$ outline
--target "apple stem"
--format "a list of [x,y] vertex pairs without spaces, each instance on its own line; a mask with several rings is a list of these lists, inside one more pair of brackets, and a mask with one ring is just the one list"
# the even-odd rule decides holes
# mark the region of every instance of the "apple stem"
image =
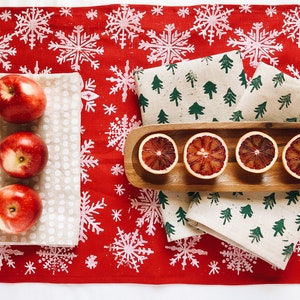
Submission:
[[20,163],[24,162],[25,158],[22,156],[20,157],[19,158],[19,162],[22,162]]
[[16,211],[16,208],[14,207],[9,207],[9,212],[12,213]]

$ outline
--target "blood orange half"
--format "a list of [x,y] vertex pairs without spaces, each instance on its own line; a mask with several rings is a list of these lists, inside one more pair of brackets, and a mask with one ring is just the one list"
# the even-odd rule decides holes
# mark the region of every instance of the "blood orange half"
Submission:
[[295,177],[295,178],[300,179],[300,134],[299,134],[295,136],[285,145],[285,146],[282,153],[282,160],[284,167],[288,173]]
[[183,159],[185,166],[189,173],[198,178],[205,179],[209,179],[214,178],[220,175],[224,170],[227,164],[228,158],[228,149],[226,144],[223,139],[219,136],[213,133],[207,132],[203,132],[194,135],[188,139],[184,146]]
[[177,147],[173,139],[169,136],[165,134],[161,133],[155,133],[147,136],[140,144],[138,154],[139,160],[143,168],[148,171],[154,174],[165,174],[171,171],[174,167],[178,161],[178,152]]
[[262,173],[270,169],[274,164],[278,156],[278,148],[277,144],[274,139],[270,136],[262,132],[258,131],[251,131],[242,136],[239,140],[235,149],[236,159],[239,165],[245,170],[252,173]]

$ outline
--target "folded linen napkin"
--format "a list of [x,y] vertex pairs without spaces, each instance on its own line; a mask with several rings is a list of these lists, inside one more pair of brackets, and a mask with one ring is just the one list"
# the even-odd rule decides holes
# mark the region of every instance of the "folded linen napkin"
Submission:
[[[276,185],[273,192],[245,193],[238,191],[234,193],[219,193],[212,202],[210,193],[200,193],[199,200],[192,203],[186,216],[195,223],[194,225],[219,238],[246,250],[258,257],[281,269],[285,269],[290,257],[294,250],[297,243],[300,239],[300,191],[276,192]],[[236,108],[236,112],[246,121],[299,121],[300,111],[300,81],[285,74],[273,67],[260,62],[244,94]]]
[[[246,82],[242,60],[239,52],[235,51],[231,51],[197,59],[159,67],[145,69],[136,73],[135,78],[139,103],[141,110],[143,125],[156,124],[198,122],[223,121],[229,121],[236,108],[237,102],[244,93],[246,86]],[[178,239],[200,234],[200,232],[191,226],[182,216],[186,214],[192,197],[186,193],[175,193],[167,191],[163,191],[167,202],[161,205],[163,218],[167,234],[168,241],[173,241]]]
[[[47,106],[44,116],[39,120],[30,124],[15,125],[0,121],[0,134],[2,138],[13,132],[20,130],[29,130],[38,133],[44,140],[48,146],[49,158],[47,165],[41,174],[29,180],[22,180],[21,183],[27,184],[33,187],[41,196],[43,203],[43,211],[40,219],[36,225],[26,232],[18,235],[8,234],[0,231],[0,244],[11,245],[36,245],[59,246],[74,246],[78,244],[80,216],[80,138],[81,112],[81,76],[77,73],[72,73],[68,74],[30,74],[24,75],[32,78],[41,84],[47,96]],[[16,179],[10,178],[1,173],[0,180],[1,186],[20,181]]]

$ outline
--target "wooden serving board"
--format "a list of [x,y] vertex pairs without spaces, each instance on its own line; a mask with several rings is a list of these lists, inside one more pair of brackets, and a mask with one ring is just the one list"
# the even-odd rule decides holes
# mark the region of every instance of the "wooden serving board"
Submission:
[[[260,191],[288,191],[300,189],[300,181],[287,173],[283,166],[281,156],[284,145],[293,137],[300,132],[300,122],[282,122],[278,123],[274,122],[207,122],[203,123],[186,123],[143,126],[133,130],[129,133],[125,143],[124,158],[125,173],[130,183],[137,187],[158,190],[183,191],[215,191],[219,192]],[[182,158],[183,147],[188,138],[197,133],[207,131],[217,134],[222,137],[228,146],[229,154],[229,158],[227,166],[224,172],[216,178],[207,180],[194,177],[186,171]],[[250,173],[242,169],[236,161],[235,154],[235,148],[238,141],[241,136],[246,133],[255,130],[265,132],[275,139],[278,145],[279,151],[278,159],[273,167],[268,171],[262,174],[256,174]],[[177,145],[179,156],[179,160],[175,168],[165,175],[157,175],[147,172],[140,164],[138,157],[138,149],[141,142],[147,135],[160,132],[166,134],[173,138]]]

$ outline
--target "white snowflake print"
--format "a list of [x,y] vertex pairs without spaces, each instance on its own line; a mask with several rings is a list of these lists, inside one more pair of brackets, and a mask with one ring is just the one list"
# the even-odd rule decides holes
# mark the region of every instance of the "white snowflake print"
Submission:
[[269,6],[266,10],[266,12],[265,10],[267,16],[272,17],[277,14],[277,11],[276,6]]
[[151,10],[152,15],[157,15],[155,16],[163,15],[163,6],[161,5],[155,5],[157,6],[153,6],[153,8]]
[[110,77],[105,79],[115,84],[110,88],[110,94],[115,94],[119,91],[122,91],[122,102],[126,102],[126,101],[128,90],[130,90],[135,93],[135,81],[133,75],[135,71],[139,70],[139,68],[135,68],[134,70],[130,70],[129,63],[128,59],[127,61],[126,59],[126,64],[124,68],[124,72],[115,65],[116,66],[111,66],[110,69],[115,75],[115,77]]
[[16,49],[12,47],[10,47],[10,43],[12,40],[12,35],[5,35],[1,37],[0,38],[0,64],[2,65],[3,69],[7,71],[11,69],[12,63],[11,65],[11,61],[7,60],[9,59],[9,56],[15,56],[16,54]]
[[28,10],[22,11],[21,14],[16,15],[17,20],[17,24],[15,29],[15,33],[18,37],[20,34],[20,40],[29,45],[30,49],[33,49],[36,45],[36,41],[42,43],[43,39],[47,38],[52,31],[49,27],[48,21],[49,21],[54,12],[46,12],[42,9],[34,7],[26,9]]
[[120,151],[124,156],[124,151],[125,141],[128,134],[132,129],[140,127],[141,123],[141,121],[136,121],[137,117],[137,116],[134,115],[129,121],[127,114],[124,114],[122,118],[117,117],[115,118],[115,122],[111,122],[109,127],[109,131],[104,133],[108,135],[108,142],[107,147],[115,147],[115,151]]
[[72,11],[70,7],[63,7],[61,8],[60,9],[60,15],[63,16],[72,16],[72,12],[70,11]]
[[52,68],[48,67],[46,67],[42,70],[40,70],[39,63],[37,60],[34,68],[32,71],[27,68],[29,67],[25,66],[20,66],[19,71],[24,74],[50,74],[52,72]]
[[123,185],[124,184],[115,184],[115,190],[114,188],[115,193],[119,196],[123,195],[125,193],[125,189]]
[[88,255],[85,261],[86,267],[89,269],[95,269],[97,266],[98,265],[97,256],[93,255],[89,255],[89,257]]
[[104,112],[105,115],[110,115],[114,113],[116,113],[117,109],[116,105],[112,104],[109,105],[103,104]]
[[292,76],[298,79],[300,79],[300,73],[298,69],[292,64],[293,65],[287,65],[287,69],[291,74]]
[[5,263],[8,267],[15,268],[15,263],[12,257],[15,256],[19,256],[24,254],[25,253],[18,250],[15,250],[11,249],[11,246],[0,246],[0,271],[4,265]]
[[132,208],[138,210],[142,216],[136,220],[136,224],[140,229],[143,225],[147,225],[146,233],[149,235],[155,235],[155,231],[156,229],[155,224],[159,224],[163,228],[162,216],[158,195],[159,191],[157,191],[146,189],[141,189],[138,198],[130,199],[131,205]]
[[196,255],[208,255],[207,251],[202,250],[196,248],[197,243],[201,240],[201,236],[200,235],[198,236],[194,236],[189,238],[185,238],[175,241],[175,245],[167,246],[165,246],[166,249],[170,249],[172,251],[176,252],[172,258],[170,260],[170,265],[173,266],[181,261],[182,270],[186,270],[185,269],[189,261],[191,266],[199,268],[199,262],[197,258],[196,259]]
[[116,222],[117,222],[121,221],[122,211],[121,209],[118,210],[112,209],[112,219]]
[[25,269],[26,267],[25,275],[35,274],[36,268],[34,265],[34,262],[30,261],[29,261],[25,263]]
[[89,168],[95,168],[99,163],[98,159],[91,155],[91,149],[94,149],[94,141],[90,139],[88,140],[84,140],[81,146],[81,158],[80,162],[81,168],[80,174],[81,172],[81,180],[84,184],[91,181],[88,171]]
[[115,261],[117,261],[117,269],[121,266],[127,266],[131,269],[134,269],[138,274],[141,263],[142,265],[146,259],[147,260],[149,255],[153,254],[155,252],[150,248],[146,248],[145,245],[147,243],[139,233],[138,228],[133,232],[126,233],[118,227],[118,231],[117,235],[114,239],[114,242],[108,246],[103,247],[107,249],[114,255]]
[[299,7],[295,7],[295,9],[291,9],[289,12],[285,13],[283,11],[284,19],[284,24],[282,28],[283,35],[284,34],[288,36],[286,37],[297,43],[298,48],[300,48],[300,9]]
[[183,61],[187,53],[194,53],[194,45],[188,44],[188,41],[191,35],[189,30],[178,32],[175,28],[175,24],[166,24],[164,30],[159,36],[154,30],[150,30],[145,34],[152,40],[148,41],[141,40],[139,44],[139,49],[147,50],[150,49],[151,51],[150,55],[147,55],[147,58],[150,63],[161,61],[162,65],[173,63],[177,61]]
[[52,275],[55,275],[57,271],[58,273],[63,272],[68,273],[68,267],[72,264],[73,260],[73,259],[78,256],[73,252],[73,248],[67,247],[56,247],[42,246],[41,249],[36,252],[36,254],[40,257],[38,261],[39,263],[43,264],[43,268],[52,272]]
[[127,44],[127,39],[133,42],[134,38],[138,37],[140,33],[145,32],[141,27],[140,22],[146,12],[141,12],[137,11],[133,8],[131,8],[127,5],[121,5],[117,10],[113,10],[111,14],[106,14],[107,18],[105,34],[110,35],[112,40],[113,40],[120,45],[121,49],[124,49]]
[[182,7],[180,8],[179,8],[177,13],[179,17],[180,17],[184,18],[190,14],[190,12],[189,7]]
[[244,251],[241,249],[237,247],[231,245],[224,242],[220,243],[224,246],[225,250],[221,251],[220,252],[224,259],[221,261],[227,265],[227,269],[234,271],[236,271],[238,275],[242,272],[248,272],[253,273],[252,269],[254,264],[256,264],[258,258],[254,256],[254,255]]
[[195,9],[196,13],[196,17],[192,29],[198,32],[199,36],[201,36],[208,41],[209,45],[212,45],[215,41],[216,37],[220,39],[225,34],[232,29],[229,24],[228,18],[235,9],[223,9],[223,5],[213,4],[215,5],[205,5]]
[[3,11],[0,15],[0,20],[7,22],[8,21],[12,19],[11,11],[7,10]]
[[111,174],[116,176],[121,175],[125,174],[124,173],[124,166],[120,164],[115,164],[117,165],[112,166],[111,170]]
[[278,63],[278,58],[273,56],[276,51],[282,51],[283,47],[281,43],[277,43],[276,39],[280,34],[276,29],[272,30],[268,32],[264,27],[263,22],[254,23],[250,32],[245,33],[243,29],[239,28],[235,29],[234,33],[238,36],[238,39],[234,39],[230,37],[227,43],[228,46],[237,47],[241,50],[241,54],[243,59],[250,58],[250,65],[253,67],[257,67],[258,63],[264,60],[268,60],[271,65],[276,66]]
[[211,261],[208,265],[210,269],[209,274],[210,275],[214,274],[218,274],[220,271],[220,267],[218,266],[218,262],[216,261]]
[[81,78],[81,97],[85,102],[85,103],[84,107],[86,112],[95,112],[96,103],[95,100],[100,97],[99,96],[96,92],[95,94],[96,85],[95,84],[95,80],[94,80],[90,78],[89,79],[85,81]]
[[97,18],[98,14],[98,11],[94,9],[90,9],[92,10],[89,10],[86,14],[87,19],[93,20]]
[[101,223],[96,221],[94,215],[98,215],[100,209],[104,209],[106,205],[103,197],[102,200],[95,203],[91,203],[90,196],[91,195],[87,192],[83,191],[81,196],[80,211],[80,226],[79,239],[82,243],[83,242],[87,241],[88,237],[87,234],[88,230],[90,230],[98,235],[102,232],[104,231],[104,229],[100,227]]
[[84,27],[82,25],[74,26],[73,33],[67,36],[63,31],[59,31],[54,35],[60,40],[57,42],[51,41],[49,45],[48,44],[48,49],[53,50],[59,50],[60,54],[56,57],[59,64],[61,64],[70,61],[72,70],[77,71],[81,70],[81,63],[88,62],[93,69],[96,70],[99,68],[100,64],[98,60],[96,59],[96,55],[103,55],[104,51],[104,48],[100,46],[97,46],[97,42],[100,38],[99,34],[96,33],[89,35],[84,31]]

